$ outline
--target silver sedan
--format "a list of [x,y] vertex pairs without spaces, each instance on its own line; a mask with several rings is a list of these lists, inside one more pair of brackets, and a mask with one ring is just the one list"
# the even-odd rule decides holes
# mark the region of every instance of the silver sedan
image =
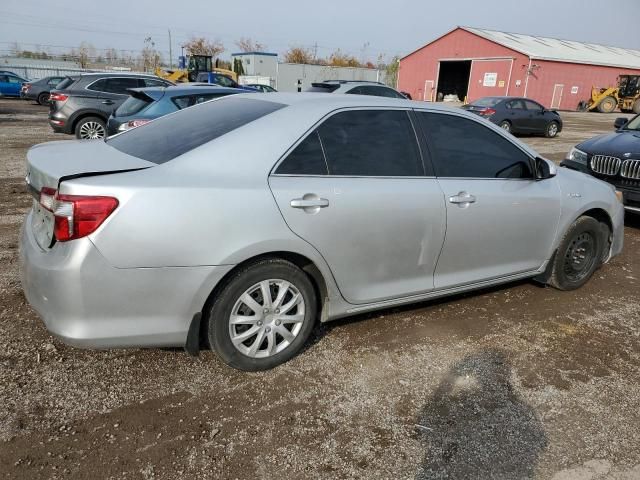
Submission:
[[93,348],[183,346],[194,355],[201,344],[208,344],[226,364],[245,370],[269,369],[291,358],[302,348],[316,322],[449,295],[529,277],[564,290],[582,286],[597,268],[622,250],[623,208],[618,194],[609,184],[550,163],[515,138],[473,114],[429,104],[371,96],[273,93],[267,96],[239,95],[209,102],[164,117],[103,141],[54,142],[33,147],[28,154],[28,182],[34,204],[24,223],[20,245],[23,287],[27,298],[52,333],[71,344]]

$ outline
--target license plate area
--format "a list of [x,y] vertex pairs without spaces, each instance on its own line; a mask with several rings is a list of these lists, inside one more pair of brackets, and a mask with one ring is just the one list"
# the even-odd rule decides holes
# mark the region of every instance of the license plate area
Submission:
[[49,249],[52,245],[54,241],[53,233],[54,231],[54,218],[53,213],[42,207],[38,201],[34,199],[33,201],[32,228],[36,241],[41,248],[45,249]]

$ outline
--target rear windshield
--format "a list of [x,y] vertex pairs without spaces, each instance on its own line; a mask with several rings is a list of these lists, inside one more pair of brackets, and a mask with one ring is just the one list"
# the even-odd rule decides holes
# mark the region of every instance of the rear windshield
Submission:
[[245,125],[286,106],[280,103],[230,96],[214,101],[208,102],[159,118],[152,122],[119,135],[105,139],[106,143],[124,153],[158,164],[162,164]]
[[492,107],[498,104],[502,99],[503,98],[490,97],[487,97],[476,100],[469,105],[475,106],[484,107]]
[[133,115],[138,113],[148,106],[153,102],[153,99],[145,95],[138,97],[131,96],[119,107],[118,107],[114,114],[115,117],[121,117]]
[[65,77],[61,82],[57,84],[55,88],[58,90],[66,89],[68,87],[72,84],[77,80],[77,77]]

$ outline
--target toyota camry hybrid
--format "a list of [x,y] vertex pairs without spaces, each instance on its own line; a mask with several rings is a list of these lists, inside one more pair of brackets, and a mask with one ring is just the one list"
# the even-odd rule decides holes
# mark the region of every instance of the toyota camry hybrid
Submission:
[[38,145],[28,151],[28,182],[34,204],[23,225],[20,247],[23,287],[28,300],[54,335],[71,344],[93,348],[183,346],[191,353],[208,344],[226,364],[245,370],[268,369],[288,360],[300,350],[317,322],[528,278],[565,290],[581,287],[600,265],[622,250],[624,209],[613,186],[587,175],[556,166],[507,133],[479,117],[457,109],[373,96],[273,93],[266,96],[243,94],[217,99],[166,116],[106,140],[62,141]]

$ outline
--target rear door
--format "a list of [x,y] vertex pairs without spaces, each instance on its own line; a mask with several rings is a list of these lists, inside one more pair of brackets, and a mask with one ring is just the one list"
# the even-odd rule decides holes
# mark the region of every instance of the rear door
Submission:
[[430,112],[418,112],[420,123],[428,141],[438,181],[445,195],[447,215],[446,240],[436,268],[434,282],[436,288],[443,289],[536,270],[547,260],[557,228],[560,211],[560,192],[556,179],[534,180],[532,159],[524,150],[487,126],[468,118],[451,114]]
[[425,172],[417,139],[408,110],[368,109],[364,110],[346,110],[333,114],[295,146],[275,169],[268,182],[286,222],[295,233],[316,248],[327,262],[345,299],[351,303],[360,304],[425,292],[433,289],[433,270],[444,239],[445,213],[443,194],[429,170]]
[[87,89],[96,92],[98,101],[96,107],[104,112],[106,117],[110,115],[128,98],[129,94],[127,90],[131,88],[145,87],[143,80],[135,77],[112,77],[101,79],[88,86]]

